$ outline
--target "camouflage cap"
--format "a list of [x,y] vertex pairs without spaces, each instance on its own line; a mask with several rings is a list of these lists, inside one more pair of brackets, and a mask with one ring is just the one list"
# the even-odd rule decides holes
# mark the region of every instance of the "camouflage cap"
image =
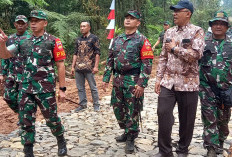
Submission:
[[35,10],[31,11],[29,19],[30,18],[35,17],[35,18],[47,20],[47,16],[45,12],[41,10]]
[[218,11],[214,14],[214,18],[209,21],[209,26],[212,26],[212,23],[215,21],[223,21],[227,23],[229,27],[229,25],[228,14],[226,12],[222,11]]
[[25,23],[29,22],[28,21],[27,17],[23,15],[18,15],[17,17],[16,15],[15,22],[19,21],[23,21]]
[[166,21],[162,24],[165,25],[170,25],[170,22],[168,21]]
[[126,18],[129,14],[130,15],[134,17],[139,20],[141,20],[141,14],[136,10],[131,10],[127,12],[125,16]]

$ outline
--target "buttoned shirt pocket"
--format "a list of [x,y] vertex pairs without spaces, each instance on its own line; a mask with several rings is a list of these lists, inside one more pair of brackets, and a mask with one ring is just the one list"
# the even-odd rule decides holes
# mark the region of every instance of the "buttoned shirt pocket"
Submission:
[[[200,61],[201,65],[205,67],[212,66],[212,63],[214,59],[216,60],[216,53],[215,46],[213,44],[209,43],[210,44],[207,44],[204,50],[203,55],[203,56]],[[216,61],[214,62],[216,63]]]
[[231,64],[232,64],[232,43],[230,42],[228,42],[224,44],[223,53],[222,54],[224,61],[226,61]]
[[38,54],[37,58],[38,56],[38,66],[45,66],[50,65],[51,62],[53,57],[52,52],[54,46],[51,42],[47,42],[45,43],[41,43],[43,44],[39,45],[37,53]]
[[134,61],[135,61],[135,59],[136,55],[135,55],[134,51],[130,50],[132,51],[127,51],[125,56],[125,60],[126,58],[129,62]]

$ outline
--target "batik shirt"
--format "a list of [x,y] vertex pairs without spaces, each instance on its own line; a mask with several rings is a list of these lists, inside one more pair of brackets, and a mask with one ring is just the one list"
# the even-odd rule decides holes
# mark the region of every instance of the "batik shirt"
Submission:
[[94,69],[95,62],[95,58],[97,54],[100,55],[100,45],[98,37],[92,34],[91,34],[87,37],[82,36],[76,39],[75,46],[75,54],[73,54],[77,56],[77,58],[75,66],[75,70],[79,72],[92,72],[93,67]]
[[[157,69],[157,82],[160,82],[161,86],[165,87],[171,90],[173,86],[176,91],[199,91],[199,74],[198,61],[202,56],[205,44],[204,39],[204,33],[203,29],[199,27],[189,23],[182,27],[175,26],[167,30],[165,34],[163,47],[161,52]],[[173,39],[176,43],[176,45],[179,49],[179,52],[169,53],[165,51],[165,42],[167,38]],[[182,41],[189,41],[186,43]]]
[[55,76],[54,63],[61,60],[65,59],[66,57],[62,44],[59,38],[57,38],[45,32],[42,36],[38,37],[32,36],[29,38],[24,40],[20,40],[18,44],[18,51],[23,57],[23,65],[22,82],[20,85],[19,90],[23,90],[24,92],[33,94],[44,93],[54,92],[56,84],[55,80]]
[[[124,87],[133,86],[137,85],[142,87],[146,87],[148,82],[149,76],[151,72],[152,66],[153,53],[151,47],[151,45],[146,37],[139,32],[138,31],[133,34],[129,35],[127,35],[124,33],[115,38],[109,51],[109,55],[108,57],[104,75],[103,80],[104,82],[108,82],[110,81],[111,73],[114,72],[114,74],[113,85],[119,87]],[[131,71],[136,71],[133,75]],[[139,71],[139,73],[137,73],[137,68]]]

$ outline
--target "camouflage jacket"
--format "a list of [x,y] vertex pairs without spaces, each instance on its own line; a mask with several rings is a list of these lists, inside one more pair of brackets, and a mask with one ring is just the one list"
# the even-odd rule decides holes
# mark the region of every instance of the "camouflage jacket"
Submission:
[[200,61],[200,80],[202,85],[204,85],[204,83],[217,85],[216,86],[219,88],[225,90],[223,89],[228,89],[232,84],[232,39],[227,36],[226,37],[225,39],[220,41],[220,40],[213,39],[212,34],[211,36],[205,39],[206,45],[204,50],[204,54]]
[[135,86],[136,84],[142,87],[146,87],[148,82],[149,76],[151,72],[152,66],[153,53],[151,49],[151,46],[149,42],[144,35],[143,35],[138,31],[133,34],[128,36],[124,33],[115,38],[109,51],[109,55],[108,57],[104,75],[103,80],[105,82],[110,82],[111,72],[115,73],[114,74],[113,85],[115,86],[126,87],[131,86],[129,85]]
[[[14,80],[18,82],[20,82],[22,74],[22,68],[23,70],[22,63],[22,56],[18,53],[19,54],[15,54],[15,56],[9,59],[2,59],[1,66],[1,74],[13,79]],[[9,36],[7,41],[6,46],[8,46],[12,44],[18,43],[20,40],[25,39],[30,37],[30,35],[26,30],[23,35],[20,35],[20,36],[15,33]]]
[[23,65],[22,82],[20,85],[19,89],[32,94],[43,93],[54,92],[56,84],[55,79],[55,74],[54,65],[55,61],[57,61],[65,59],[66,57],[61,41],[57,38],[45,32],[43,36],[38,37],[32,36],[29,38],[24,40],[20,40],[19,44],[18,45],[18,49],[19,53],[23,56]]
[[160,44],[164,45],[163,44],[164,36],[166,31],[162,31],[159,36],[160,40]]
[[92,68],[93,69],[95,64],[95,60],[96,54],[100,55],[100,45],[98,37],[92,34],[91,33],[88,37],[84,37],[82,36],[76,39],[75,46],[75,55],[77,56],[77,60],[75,66],[75,70],[79,72],[92,72]]
[[[165,51],[164,42],[162,50],[160,56],[156,76],[156,82],[160,82],[161,86],[162,86],[171,90],[174,86],[175,91],[199,91],[199,73],[198,60],[202,57],[205,44],[204,39],[204,33],[203,29],[199,27],[189,23],[182,27],[175,26],[167,30],[164,37],[164,41],[168,38],[173,39],[177,45],[179,52],[169,53]],[[188,41],[188,43],[182,42],[184,41]]]
[[232,27],[230,27],[227,32],[228,37],[231,38],[232,38]]

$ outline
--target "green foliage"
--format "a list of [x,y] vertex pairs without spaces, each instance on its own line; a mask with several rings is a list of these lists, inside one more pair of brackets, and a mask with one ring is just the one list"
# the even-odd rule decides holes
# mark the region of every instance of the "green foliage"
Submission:
[[[105,60],[108,55],[108,49],[110,41],[106,39],[109,31],[105,29],[109,23],[107,17],[110,11],[109,7],[110,7],[112,0],[40,0],[0,0],[0,27],[8,34],[14,33],[15,31],[13,24],[15,17],[20,14],[28,16],[31,10],[36,9],[44,9],[48,15],[48,21],[47,32],[59,37],[62,41],[68,56],[66,63],[70,65],[72,61],[71,61],[74,50],[74,42],[77,37],[81,35],[79,30],[80,22],[84,20],[90,21],[91,25],[91,32],[100,38],[101,54],[101,60]],[[158,38],[160,33],[163,29],[163,22],[167,20],[171,22],[173,18],[172,15],[172,11],[168,8],[172,5],[176,4],[179,0],[135,0],[131,1],[125,0],[116,0],[116,11],[115,9],[116,21],[115,36],[116,36],[124,32],[123,22],[125,13],[129,10],[135,9],[141,12],[144,17],[138,30],[146,36],[147,36],[152,45],[154,45]],[[218,10],[225,9],[231,17],[232,13],[232,0],[190,0],[193,2],[195,10],[191,20],[192,23],[202,27],[206,30],[208,27],[208,21],[212,18],[214,13]],[[161,45],[156,52],[160,52]]]
[[13,4],[12,0],[1,0],[0,2],[0,6],[1,8],[7,5],[13,5]]
[[45,6],[48,6],[48,3],[44,0],[21,0],[26,2],[31,6],[37,8]]

